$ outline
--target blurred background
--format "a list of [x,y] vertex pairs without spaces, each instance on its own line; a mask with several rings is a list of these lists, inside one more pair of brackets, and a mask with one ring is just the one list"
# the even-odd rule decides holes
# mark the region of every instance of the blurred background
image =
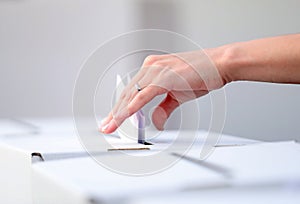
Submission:
[[[204,48],[209,47],[214,47],[229,43],[285,34],[296,33],[300,31],[300,0],[254,0],[250,1],[220,0],[205,1],[201,0],[172,1],[168,0],[113,0],[109,1],[97,0],[0,0],[0,94],[1,100],[0,117],[67,117],[72,116],[72,97],[75,80],[81,66],[90,53],[103,43],[113,37],[132,30],[148,28],[165,29],[183,34]],[[300,140],[300,85],[291,85],[245,82],[236,82],[226,86],[227,109],[224,133],[232,134],[238,136],[271,141],[277,140],[296,139]],[[210,98],[206,96],[198,100],[201,111],[201,117],[200,128],[208,129],[210,117]],[[167,124],[167,128],[176,128],[179,113],[175,113]],[[127,71],[131,67],[125,67]]]

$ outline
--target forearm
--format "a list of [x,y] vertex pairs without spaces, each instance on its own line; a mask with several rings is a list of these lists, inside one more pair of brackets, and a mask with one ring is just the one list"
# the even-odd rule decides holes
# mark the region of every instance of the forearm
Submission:
[[300,83],[300,34],[296,34],[290,35],[262,39],[245,42],[236,43],[209,50],[206,51],[212,58],[220,72],[221,75],[226,83],[233,81],[245,80],[252,81],[259,81],[281,83]]

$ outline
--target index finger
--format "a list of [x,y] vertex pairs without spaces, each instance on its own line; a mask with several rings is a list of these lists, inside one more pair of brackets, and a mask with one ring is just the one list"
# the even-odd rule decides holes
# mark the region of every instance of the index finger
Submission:
[[161,87],[153,85],[148,85],[150,86],[147,86],[139,92],[136,95],[128,105],[114,114],[113,113],[113,118],[108,124],[103,131],[104,133],[109,134],[113,132],[129,117],[135,113],[157,96],[163,94],[167,92],[167,90]]

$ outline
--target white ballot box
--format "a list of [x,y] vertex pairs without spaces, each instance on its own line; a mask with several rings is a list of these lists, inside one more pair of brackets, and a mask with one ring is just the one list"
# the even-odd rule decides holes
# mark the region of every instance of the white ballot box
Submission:
[[0,154],[1,168],[0,172],[1,188],[1,194],[0,203],[31,203],[31,167],[34,162],[45,161],[64,158],[73,157],[85,156],[86,152],[82,147],[75,135],[71,134],[55,135],[51,134],[35,135],[25,135],[6,138],[0,138]]
[[86,156],[86,152],[82,146],[74,130],[74,126],[71,119],[61,119],[4,119],[0,120],[0,157],[1,165],[0,174],[1,192],[0,203],[32,203],[31,176],[31,169],[33,163],[72,157],[77,157]]
[[[224,201],[232,203],[263,203],[267,202],[274,203],[299,203],[300,183],[300,156],[300,145],[293,142],[280,142],[276,143],[254,144],[245,146],[225,147],[218,147],[206,161],[199,161],[193,150],[172,167],[155,175],[142,177],[133,177],[117,174],[103,167],[89,157],[40,163],[33,165],[33,187],[34,191],[33,198],[36,203],[159,203],[164,203],[168,201],[175,203],[197,203],[201,202],[218,203]],[[177,156],[169,154],[165,157]],[[121,156],[117,154],[109,157]]]
[[278,204],[296,204],[300,203],[300,156],[300,144],[293,141],[285,142],[266,143],[239,147],[217,148],[211,156],[204,162],[198,162],[195,152],[191,151],[184,159],[188,160],[204,167],[206,162],[219,165],[231,172],[231,178],[227,185],[206,189],[200,188],[190,192],[186,191],[175,195],[150,196],[142,198],[133,199],[131,204],[144,203],[144,204],[153,203],[159,204],[164,203],[182,204],[187,202],[193,204],[200,203],[209,203],[213,204],[222,203],[238,204],[241,203],[250,204],[254,203],[263,204],[267,203]]
[[[1,186],[1,192],[0,203],[32,203],[32,193],[31,172],[33,164],[40,162],[45,163],[49,161],[54,161],[64,159],[85,157],[89,156],[81,142],[81,138],[76,133],[72,118],[53,118],[51,119],[8,119],[0,121],[0,150],[1,172],[0,176]],[[151,152],[160,151],[167,147],[176,137],[178,131],[163,131],[148,141],[154,144],[146,147]],[[98,134],[96,127],[92,134],[86,133],[93,138],[94,143],[101,143],[96,140],[100,137],[105,137],[107,141],[112,144],[114,148],[144,149],[144,145],[122,141],[116,136]],[[217,146],[222,147],[250,144],[259,142],[230,136],[223,136],[218,141]],[[193,148],[197,152],[206,139],[207,131],[196,131],[197,137],[193,144]],[[93,153],[100,154],[111,154],[108,150],[100,150]],[[194,133],[187,131],[183,133],[187,135]]]
[[[116,173],[98,164],[94,159],[86,158],[71,159],[34,164],[32,173],[33,179],[33,195],[34,203],[41,203],[45,204],[49,203],[80,204],[105,203],[125,203],[134,197],[142,198],[148,195],[152,195],[177,194],[192,187],[225,185],[226,181],[223,175],[217,173],[198,166],[188,161],[181,160],[171,167],[166,170],[153,175],[139,176],[130,176]],[[119,157],[122,162],[122,155],[113,153],[108,157]],[[162,156],[168,159],[174,156],[166,154]]]
[[[2,123],[2,127],[6,127],[0,134],[0,155],[1,167],[0,171],[1,191],[0,203],[32,203],[31,173],[32,165],[37,162],[44,162],[62,159],[84,157],[89,156],[85,149],[75,131],[73,121],[70,119],[40,119],[6,120]],[[94,133],[87,132],[87,136],[90,134],[92,139],[97,143],[97,139],[101,136],[95,127]],[[120,146],[116,137],[112,137],[114,143]],[[98,152],[94,152],[94,154],[100,154],[108,152],[104,152],[99,150]],[[131,146],[127,144],[126,147]]]

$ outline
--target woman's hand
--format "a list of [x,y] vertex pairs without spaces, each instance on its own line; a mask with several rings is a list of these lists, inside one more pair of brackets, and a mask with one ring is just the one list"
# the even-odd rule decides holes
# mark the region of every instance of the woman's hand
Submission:
[[[124,120],[136,112],[158,95],[166,94],[165,98],[155,109],[152,116],[152,120],[157,129],[162,130],[167,119],[174,110],[184,102],[197,98],[206,94],[210,91],[221,87],[225,84],[225,80],[222,77],[222,72],[216,68],[215,63],[217,63],[219,55],[217,54],[217,50],[211,49],[205,52],[201,50],[183,53],[162,55],[151,55],[146,58],[140,70],[135,76],[127,87],[123,91],[119,100],[113,109],[109,114],[108,117],[103,120],[100,129],[100,131],[104,133],[112,133],[121,125]],[[141,91],[137,91],[135,84],[138,84],[142,89]]]
[[[158,105],[153,113],[152,118],[154,125],[160,130],[162,130],[165,122],[170,115],[180,104],[204,95],[210,91],[222,87],[228,82],[241,80],[270,82],[281,83],[293,83],[300,84],[300,34],[289,35],[255,40],[251,41],[231,44],[216,48],[190,52],[174,54],[150,56],[146,58],[141,69],[133,79],[131,83],[125,88],[119,101],[101,125],[100,130],[105,133],[111,133],[117,129],[127,117],[133,114],[158,95],[166,94],[166,98]],[[139,92],[134,88],[137,82],[143,89]]]

